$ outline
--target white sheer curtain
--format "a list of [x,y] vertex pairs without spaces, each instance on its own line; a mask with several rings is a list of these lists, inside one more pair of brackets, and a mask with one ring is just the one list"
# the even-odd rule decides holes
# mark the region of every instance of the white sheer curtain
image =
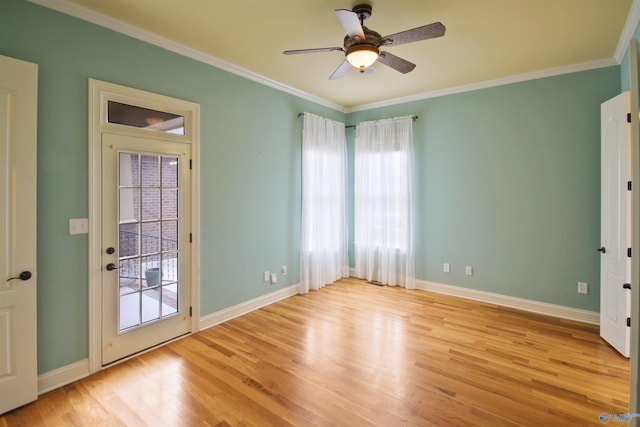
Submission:
[[346,212],[346,145],[344,124],[320,117],[309,113],[304,113],[304,120],[302,150],[302,205],[301,238],[301,282],[300,293],[306,293],[310,290],[316,290],[343,277],[348,277],[348,266]]
[[355,238],[355,265],[357,277],[390,285],[398,285],[411,289],[415,288],[413,239],[413,147],[412,116],[393,119],[361,123],[356,126],[355,151],[355,173],[354,216]]

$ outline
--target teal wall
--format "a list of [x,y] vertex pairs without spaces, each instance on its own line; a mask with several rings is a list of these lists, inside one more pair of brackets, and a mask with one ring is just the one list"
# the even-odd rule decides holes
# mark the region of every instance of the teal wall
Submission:
[[[414,124],[416,209],[416,277],[420,279],[599,312],[599,264],[600,212],[600,104],[620,92],[619,67],[609,67],[425,100],[390,107],[349,114],[348,123],[412,114],[420,117]],[[590,283],[589,295],[577,294],[577,281]],[[451,263],[451,273],[442,273],[443,262]],[[465,276],[465,265],[473,266],[473,276]],[[348,143],[353,144],[354,132],[349,132]]]
[[[87,235],[68,236],[68,219],[88,216],[87,78],[94,78],[193,101],[201,104],[201,315],[206,315],[290,285],[299,281],[300,155],[301,122],[296,113],[306,111],[349,123],[408,114],[420,115],[415,127],[418,214],[416,273],[422,279],[598,311],[599,177],[599,103],[619,93],[621,76],[618,66],[432,99],[363,112],[344,114],[116,33],[21,0],[0,0],[0,53],[39,64],[38,177],[38,372],[44,373],[87,357],[88,338],[87,325]],[[275,270],[287,264],[290,272],[274,286],[262,283],[262,270]],[[577,295],[577,280],[591,284],[589,296]],[[441,262],[452,262],[452,274],[441,273]],[[464,265],[474,266],[474,277],[463,276]],[[354,131],[346,133],[352,158]]]
[[[201,106],[201,314],[206,315],[299,282],[299,237],[301,162],[300,142],[302,121],[296,117],[299,111],[308,111],[342,121],[346,115],[159,48],[21,0],[0,0],[0,54],[36,63],[39,67],[38,180],[38,363],[40,374],[83,359],[88,355],[88,312],[87,235],[68,235],[68,219],[88,216],[88,77],[198,102]],[[273,285],[262,283],[263,270],[279,271],[281,265],[289,266],[289,273]]]

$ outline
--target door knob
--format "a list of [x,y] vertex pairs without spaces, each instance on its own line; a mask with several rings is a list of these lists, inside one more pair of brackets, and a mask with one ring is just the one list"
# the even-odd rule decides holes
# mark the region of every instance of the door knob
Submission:
[[603,254],[606,253],[606,249],[604,246],[597,249],[597,250]]
[[117,267],[116,267],[114,263],[110,263],[106,265],[106,269],[109,271],[115,270],[119,268]]
[[12,280],[16,280],[18,279],[24,281],[28,280],[32,277],[32,273],[29,271],[23,271],[16,277],[12,277],[8,279],[7,278],[7,282]]

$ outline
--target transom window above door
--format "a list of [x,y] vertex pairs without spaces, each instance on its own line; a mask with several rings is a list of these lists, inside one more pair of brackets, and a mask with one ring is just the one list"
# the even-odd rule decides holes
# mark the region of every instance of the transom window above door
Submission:
[[108,123],[121,125],[179,135],[185,135],[185,120],[184,116],[167,112],[131,105],[110,100],[107,103],[107,119]]

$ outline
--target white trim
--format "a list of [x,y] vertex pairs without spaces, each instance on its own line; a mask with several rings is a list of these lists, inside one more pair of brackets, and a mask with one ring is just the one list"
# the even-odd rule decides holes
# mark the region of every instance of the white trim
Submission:
[[[426,291],[498,305],[571,320],[594,324],[599,324],[599,313],[519,298],[443,284],[419,280],[416,280],[416,286],[418,290]],[[225,322],[299,293],[299,285],[293,285],[200,318],[199,323],[199,329],[203,330]],[[38,394],[40,395],[91,375],[89,359],[84,359],[40,375],[38,379]]]
[[131,37],[151,44],[242,77],[275,89],[344,113],[344,107],[327,100],[291,87],[218,58],[154,33],[140,28],[65,0],[29,0],[30,2],[94,24]]
[[516,75],[459,86],[432,91],[425,92],[404,97],[398,98],[347,108],[344,113],[350,113],[402,104],[417,101],[478,90],[549,77],[578,72],[618,65],[620,64],[613,57],[565,66],[536,71]]
[[190,268],[191,284],[191,333],[199,332],[200,300],[201,272],[200,267],[201,265],[200,254],[201,256],[200,237],[201,230],[200,225],[201,190],[200,163],[200,126],[200,105],[196,103],[196,112],[192,118],[193,122],[191,152],[191,228],[191,264]]
[[[634,257],[631,266],[632,301],[631,316],[631,332],[630,376],[629,397],[629,410],[633,413],[640,411],[640,398],[639,387],[640,373],[639,368],[640,322],[638,314],[640,314],[640,300],[637,287],[640,283],[640,265]],[[632,182],[640,183],[640,157],[639,153],[640,143],[640,123],[638,119],[640,89],[639,84],[640,80],[638,40],[632,38],[629,42],[629,73],[631,97],[630,101],[631,121],[631,149],[629,156],[631,160]],[[636,253],[640,248],[640,224],[638,220],[640,216],[640,198],[636,187],[632,192],[632,218],[630,227],[632,232],[631,247]],[[629,424],[636,427],[640,426],[640,419],[636,418]]]
[[185,136],[163,134],[156,135],[152,132],[131,128],[112,129],[120,133],[151,138],[169,139],[190,144],[192,162],[191,179],[191,229],[192,237],[190,262],[191,284],[191,300],[192,316],[189,333],[193,333],[199,331],[200,283],[200,166],[199,158],[200,148],[200,108],[199,104],[141,90],[89,78],[88,114],[89,144],[88,148],[89,178],[89,244],[88,248],[89,304],[88,314],[89,328],[89,351],[88,358],[89,372],[94,373],[102,370],[102,302],[101,283],[102,253],[101,234],[102,214],[101,167],[102,163],[101,146],[102,132],[109,130],[114,126],[106,122],[106,115],[102,110],[108,99],[124,100],[151,108],[179,113],[185,117]]
[[416,280],[416,289],[427,291],[493,304],[560,318],[598,325],[600,320],[600,314],[595,312],[520,298],[455,286],[419,280]]
[[68,384],[86,377],[90,375],[89,359],[84,359],[45,373],[38,376],[38,394],[41,395],[45,393]]
[[626,22],[621,34],[614,55],[614,57],[619,64],[621,63],[627,50],[628,50],[629,42],[632,38],[635,30],[640,22],[640,0],[633,0]]
[[219,311],[200,318],[200,330],[206,329],[251,312],[266,306],[293,296],[299,294],[299,284],[296,284],[236,305]]
[[[347,108],[333,102],[286,85],[233,64],[156,34],[68,1],[64,0],[28,0],[33,3],[97,25],[165,49],[178,54],[229,72],[275,89],[344,113],[349,113],[391,106],[426,99],[455,94],[559,75],[611,66],[619,65],[627,47],[623,42],[624,38],[630,38],[640,19],[640,0],[634,0],[614,57],[526,73],[475,83],[448,88],[367,104]],[[620,56],[619,49],[623,49]]]
[[101,272],[100,268],[102,260],[101,237],[102,212],[101,205],[101,146],[99,142],[101,138],[100,101],[100,90],[93,88],[94,82],[89,79],[88,90],[88,135],[89,139],[88,150],[88,217],[89,221],[88,238],[88,354],[89,373],[95,373],[102,369],[101,356],[101,326],[102,318],[101,295]]

